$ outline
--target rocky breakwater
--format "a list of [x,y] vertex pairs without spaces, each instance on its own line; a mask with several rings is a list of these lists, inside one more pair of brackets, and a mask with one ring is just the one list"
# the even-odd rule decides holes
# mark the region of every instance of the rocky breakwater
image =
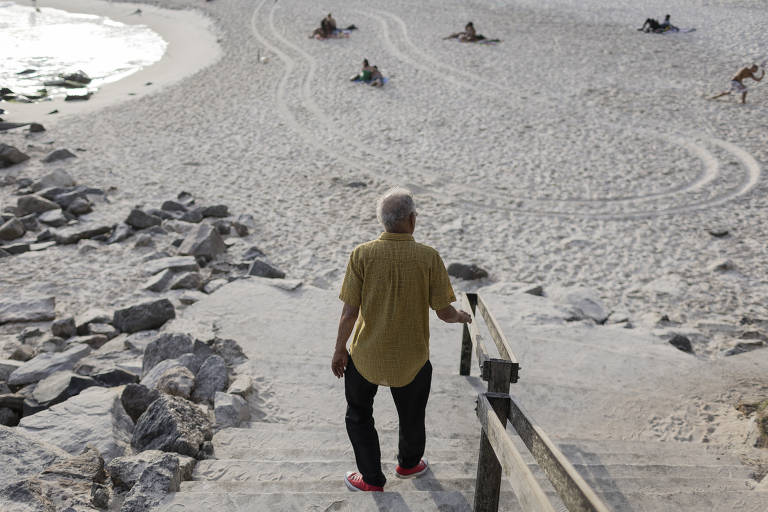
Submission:
[[26,331],[26,339],[40,338],[26,360],[0,360],[0,416],[5,426],[0,426],[0,465],[14,472],[4,471],[0,483],[0,510],[97,510],[144,511],[159,503],[168,492],[178,490],[180,482],[190,478],[196,460],[213,456],[212,435],[217,427],[236,426],[249,419],[248,397],[253,385],[249,376],[237,374],[237,368],[247,359],[235,340],[215,338],[201,340],[184,333],[159,331],[176,313],[169,300],[162,298],[128,306],[109,313],[95,309],[77,317],[62,318],[52,323],[50,335]]

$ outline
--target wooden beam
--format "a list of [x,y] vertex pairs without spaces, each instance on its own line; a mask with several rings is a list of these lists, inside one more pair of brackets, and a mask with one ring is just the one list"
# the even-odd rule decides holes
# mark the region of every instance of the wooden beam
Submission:
[[567,459],[541,428],[514,398],[510,396],[509,418],[515,430],[546,475],[570,512],[609,512],[608,508],[570,463]]
[[487,350],[484,345],[477,326],[477,320],[474,314],[474,310],[469,299],[466,294],[462,294],[460,298],[462,309],[469,313],[472,318],[472,323],[464,324],[466,328],[476,352],[479,367],[482,369],[486,361],[490,359]]
[[509,344],[506,338],[499,327],[497,321],[488,308],[482,297],[478,295],[478,308],[488,327],[488,329],[493,339],[502,358],[512,361],[514,363],[519,363]]
[[[483,438],[491,450],[499,472],[503,469],[523,510],[527,512],[554,512],[554,509],[522,456],[515,446],[497,414],[509,411],[511,401],[508,395],[497,393],[483,393],[478,396],[477,414],[483,429]],[[478,464],[478,478],[475,494],[475,512],[496,512],[498,508],[498,486],[494,496],[489,494],[486,480],[493,480],[487,484],[493,484],[497,474],[496,466],[482,467],[484,446],[481,446],[481,452]]]

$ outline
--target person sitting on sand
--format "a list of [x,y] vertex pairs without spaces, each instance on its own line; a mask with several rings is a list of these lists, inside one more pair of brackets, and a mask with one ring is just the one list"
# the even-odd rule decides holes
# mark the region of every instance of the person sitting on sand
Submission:
[[378,69],[378,67],[374,65],[371,71],[371,78],[370,85],[375,86],[382,87],[384,84],[384,78]]
[[660,29],[661,25],[656,19],[651,18],[647,18],[644,23],[642,27],[638,29],[638,31],[647,32],[645,33],[655,32]]
[[361,72],[350,79],[352,81],[362,81],[368,83],[372,82],[374,67],[370,66],[368,59],[364,59],[363,62]]
[[761,81],[765,74],[765,69],[762,70],[762,74],[759,78],[754,75],[758,70],[758,64],[754,64],[750,67],[744,67],[730,80],[730,89],[710,98],[711,99],[716,99],[726,95],[729,95],[733,92],[742,94],[741,104],[746,104],[747,88],[743,83],[743,79],[750,78],[757,82]]
[[679,28],[671,24],[670,19],[670,15],[668,14],[666,15],[665,16],[664,21],[661,23],[659,28],[663,31],[675,31],[675,32],[679,31]]
[[500,42],[500,39],[488,39],[481,34],[477,34],[472,21],[465,26],[465,31],[452,34],[444,38],[445,40],[450,39],[457,39],[462,42],[476,42],[480,41],[489,42]]
[[349,32],[358,28],[354,25],[350,25],[343,29],[338,29],[337,26],[336,21],[329,12],[329,14],[321,20],[321,26],[313,31],[309,38],[323,39],[334,38],[345,38],[349,37]]

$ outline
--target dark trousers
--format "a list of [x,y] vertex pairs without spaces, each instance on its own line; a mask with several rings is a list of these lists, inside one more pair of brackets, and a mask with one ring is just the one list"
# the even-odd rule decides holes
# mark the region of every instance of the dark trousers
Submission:
[[[355,454],[357,467],[365,482],[371,485],[383,486],[387,481],[381,469],[381,454],[378,436],[375,428],[373,414],[373,404],[378,386],[367,381],[356,369],[350,356],[345,373],[345,394],[348,406],[345,419],[347,431]],[[404,468],[411,468],[418,465],[424,453],[426,437],[425,430],[425,411],[431,387],[432,367],[428,360],[411,383],[405,386],[390,388],[399,418],[398,464]]]

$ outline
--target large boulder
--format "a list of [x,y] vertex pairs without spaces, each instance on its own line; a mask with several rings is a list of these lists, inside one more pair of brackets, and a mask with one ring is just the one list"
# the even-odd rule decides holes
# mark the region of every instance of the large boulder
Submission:
[[129,491],[139,479],[143,471],[148,467],[156,463],[165,457],[174,457],[179,461],[180,481],[190,480],[197,460],[187,456],[155,450],[147,450],[134,455],[116,458],[109,463],[107,468],[114,487],[121,492]]
[[175,310],[172,303],[166,299],[145,302],[115,311],[112,324],[122,332],[132,333],[139,331],[159,328],[169,320],[175,318]]
[[28,160],[31,157],[14,147],[0,142],[0,168],[5,168]]
[[488,272],[485,270],[474,264],[451,263],[447,269],[448,275],[465,280],[476,280],[488,277]]
[[181,366],[172,368],[163,373],[155,386],[158,391],[170,395],[177,396],[182,398],[189,399],[195,383],[195,375],[185,367]]
[[122,388],[91,387],[66,401],[31,416],[24,417],[17,428],[34,435],[41,439],[61,447],[70,454],[79,454],[90,444],[99,450],[107,461],[123,455],[130,442],[130,433],[133,427],[133,422],[124,409],[121,402]]
[[175,359],[169,359],[161,361],[150,369],[142,378],[140,383],[150,389],[156,388],[158,383],[166,372],[174,368],[183,367],[189,370],[194,374],[200,369],[200,363],[193,353],[183,354]]
[[21,237],[26,233],[26,229],[22,221],[18,218],[15,217],[0,225],[0,240],[9,241],[17,239]]
[[210,419],[206,413],[193,403],[178,397],[162,395],[154,401],[138,420],[133,433],[132,444],[133,448],[140,451],[151,449],[156,449],[164,451],[175,452],[197,458],[201,453],[202,444],[212,438],[212,425]]
[[200,256],[211,259],[226,251],[226,245],[215,227],[206,223],[202,223],[199,227],[187,236],[179,248],[179,254],[194,256]]
[[9,385],[16,386],[28,384],[42,380],[55,372],[74,369],[78,361],[88,355],[92,350],[88,345],[76,344],[62,352],[54,353],[42,353],[30,360],[26,362],[12,373],[8,378]]
[[129,415],[135,423],[149,406],[153,402],[160,396],[158,391],[154,389],[150,390],[146,386],[139,384],[127,384],[121,395],[121,402],[128,415]]
[[39,382],[32,393],[32,398],[41,405],[50,406],[57,404],[77,395],[82,391],[90,387],[100,385],[97,381],[92,378],[78,375],[71,371],[60,371],[52,374]]
[[178,456],[171,454],[166,454],[149,464],[143,471],[131,490],[126,496],[121,508],[120,512],[144,512],[154,508],[160,504],[168,493],[179,491],[181,479],[181,470]]
[[146,375],[153,367],[162,361],[170,359],[175,359],[182,355],[193,351],[194,340],[190,335],[181,333],[167,333],[161,335],[147,345],[144,351],[142,370],[142,376]]
[[74,336],[77,334],[77,330],[75,321],[74,317],[67,317],[54,321],[51,327],[51,331],[54,336],[66,339]]
[[166,290],[176,274],[171,269],[166,269],[151,277],[141,285],[142,289],[155,292],[161,292]]
[[22,300],[6,299],[0,298],[0,324],[15,322],[35,322],[50,321],[55,318],[55,297],[50,297]]
[[0,426],[0,477],[0,487],[4,487],[10,483],[26,477],[35,475],[52,464],[65,459],[69,456],[67,452],[56,446],[27,433],[20,429]]
[[220,392],[216,392],[214,399],[214,410],[216,423],[218,427],[238,427],[241,423],[250,419],[250,412],[246,400],[240,396],[232,394]]
[[94,323],[101,324],[110,324],[113,318],[113,314],[98,308],[92,308],[76,316],[75,321],[77,334],[82,335],[86,335],[90,333],[90,324]]
[[580,287],[559,289],[552,293],[555,300],[569,307],[572,319],[581,320],[589,319],[599,324],[604,324],[611,312],[606,308],[599,295],[596,291],[590,288]]
[[53,210],[59,210],[60,208],[58,204],[54,202],[37,195],[26,195],[18,198],[17,203],[17,212],[19,217],[25,216],[31,214],[38,214]]
[[196,375],[195,384],[195,388],[192,395],[193,400],[200,402],[212,402],[217,391],[225,391],[228,385],[228,376],[226,362],[221,356],[214,354],[207,358],[200,368]]
[[25,362],[11,359],[0,359],[0,381],[7,381],[10,375],[25,364]]

